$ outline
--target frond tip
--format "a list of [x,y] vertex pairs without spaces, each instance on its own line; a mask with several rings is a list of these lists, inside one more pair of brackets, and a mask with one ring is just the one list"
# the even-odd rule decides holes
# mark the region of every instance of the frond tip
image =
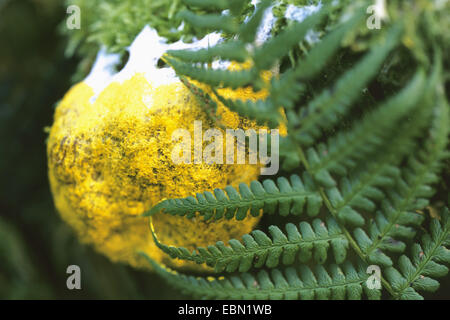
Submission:
[[163,200],[143,215],[150,216],[159,212],[182,216],[189,218],[195,217],[197,213],[202,216],[207,220],[214,218],[216,220],[223,218],[241,220],[245,219],[249,210],[252,216],[259,216],[262,212],[270,214],[277,212],[282,216],[291,215],[298,215],[304,212],[306,203],[306,211],[309,216],[317,216],[322,205],[322,199],[320,195],[316,190],[312,180],[309,176],[305,174],[303,180],[297,175],[292,175],[289,180],[282,177],[277,179],[277,183],[269,179],[265,180],[262,184],[258,181],[251,181],[250,187],[242,182],[239,186],[239,192],[230,185],[223,190],[219,189],[215,189],[213,194],[208,191],[187,198]]

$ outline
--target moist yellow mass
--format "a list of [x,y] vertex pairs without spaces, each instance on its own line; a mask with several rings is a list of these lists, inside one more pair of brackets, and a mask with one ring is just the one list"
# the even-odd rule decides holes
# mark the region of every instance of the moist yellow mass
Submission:
[[[156,247],[151,236],[148,221],[140,215],[164,198],[185,197],[200,192],[251,181],[257,179],[260,169],[259,165],[195,164],[174,165],[170,157],[176,141],[172,141],[172,131],[181,128],[187,129],[193,135],[194,120],[202,121],[204,130],[213,127],[221,130],[203,111],[196,97],[180,82],[155,86],[148,82],[144,75],[138,73],[122,83],[112,82],[93,100],[94,92],[90,86],[82,82],[71,88],[57,107],[47,146],[50,185],[56,207],[63,219],[72,226],[82,241],[93,245],[97,250],[116,262],[126,262],[136,267],[146,267],[147,263],[138,255],[136,251],[144,251],[153,259],[173,267],[200,268],[193,263],[173,260]],[[217,241],[238,238],[252,230],[258,219],[250,217],[243,221],[227,220],[211,223],[199,218],[190,220],[165,214],[158,214],[153,217],[153,223],[160,241],[169,245],[182,246],[191,250],[196,247],[213,244]],[[234,129],[256,127],[250,121],[242,118],[219,103],[217,112],[222,126]],[[266,92],[254,93],[249,88],[233,91],[222,90],[221,94],[228,98],[252,99],[265,97]]]

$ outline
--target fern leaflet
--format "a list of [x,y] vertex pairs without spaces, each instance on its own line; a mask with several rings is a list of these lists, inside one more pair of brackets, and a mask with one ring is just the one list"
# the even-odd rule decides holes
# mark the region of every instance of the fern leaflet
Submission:
[[312,269],[306,266],[301,266],[296,269],[291,267],[282,270],[274,269],[270,273],[264,270],[259,271],[255,276],[248,273],[242,273],[237,275],[217,278],[209,277],[196,277],[184,275],[158,264],[145,254],[141,253],[147,260],[158,274],[174,287],[197,298],[208,299],[302,299],[306,300],[315,299],[361,299],[364,293],[369,299],[379,299],[381,294],[379,290],[368,288],[366,284],[369,275],[365,272],[366,268],[362,263],[355,266],[348,262],[343,264],[342,268],[332,263],[328,268],[319,265]]
[[446,208],[442,215],[442,220],[441,224],[437,219],[433,219],[430,226],[431,234],[427,234],[423,235],[421,243],[416,243],[412,248],[412,258],[403,255],[399,258],[398,265],[399,270],[392,267],[386,269],[385,272],[387,278],[393,285],[395,292],[394,298],[399,299],[424,299],[417,291],[435,292],[440,284],[434,278],[445,276],[448,272],[448,268],[441,263],[450,264],[450,252],[447,247],[450,243],[450,222],[448,209]]
[[198,193],[195,198],[191,196],[183,199],[173,199],[163,200],[144,214],[144,216],[150,216],[161,211],[169,214],[183,216],[190,218],[195,217],[197,213],[204,217],[205,221],[213,218],[216,220],[223,218],[241,220],[245,219],[249,210],[252,216],[258,216],[262,211],[269,214],[272,214],[278,211],[280,215],[285,216],[290,214],[294,215],[298,215],[304,212],[304,208],[306,203],[306,211],[309,216],[315,216],[318,214],[322,204],[322,200],[320,196],[316,191],[313,183],[309,176],[305,174],[302,179],[297,175],[292,175],[290,181],[285,178],[278,178],[276,183],[269,179],[265,180],[262,184],[257,181],[252,181],[250,187],[243,183],[239,184],[239,192],[230,185],[223,190],[219,189],[214,189],[214,195],[210,192]]
[[339,116],[345,114],[360,92],[368,82],[376,73],[383,62],[389,53],[398,43],[398,39],[402,31],[401,27],[398,25],[389,31],[383,44],[375,48],[370,52],[353,68],[342,76],[338,81],[333,89],[327,89],[324,91],[304,108],[300,108],[299,119],[299,127],[290,134],[296,139],[304,145],[310,145],[316,137],[320,136],[323,128],[328,128],[337,122]]
[[265,267],[270,268],[276,267],[281,263],[285,265],[291,265],[298,261],[302,263],[307,263],[312,259],[319,264],[323,264],[327,259],[327,253],[331,244],[336,264],[344,263],[348,247],[348,242],[334,219],[330,218],[326,223],[316,218],[311,225],[303,220],[298,227],[291,223],[287,224],[285,233],[275,226],[269,226],[270,237],[261,231],[255,230],[242,237],[242,242],[234,239],[229,241],[229,247],[220,241],[205,248],[200,247],[191,252],[183,247],[178,248],[160,243],[152,224],[152,235],[158,247],[172,258],[193,261],[199,264],[205,264],[214,268],[215,272],[248,272],[252,267],[257,268]]

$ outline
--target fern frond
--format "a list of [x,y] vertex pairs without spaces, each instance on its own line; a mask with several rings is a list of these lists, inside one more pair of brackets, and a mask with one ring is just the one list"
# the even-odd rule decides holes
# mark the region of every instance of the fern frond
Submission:
[[307,17],[303,22],[294,24],[284,30],[280,34],[264,43],[260,48],[256,49],[254,56],[254,61],[255,67],[259,70],[269,70],[278,59],[284,56],[305,37],[307,31],[311,29],[320,22],[327,10],[321,9],[319,12]]
[[329,60],[336,52],[340,47],[342,41],[349,32],[354,29],[366,14],[364,9],[354,14],[354,16],[327,35],[316,45],[311,49],[304,59],[301,59],[292,71],[298,80],[305,80],[313,77],[323,69],[329,61]]
[[260,24],[265,12],[271,4],[271,0],[262,0],[258,5],[253,15],[249,18],[248,22],[242,25],[239,29],[238,35],[239,39],[246,43],[250,43],[254,42],[258,28]]
[[248,54],[243,43],[239,41],[230,41],[221,43],[206,49],[190,50],[168,50],[166,53],[169,55],[182,61],[194,63],[210,63],[216,59],[228,60],[240,62],[244,62],[248,58]]
[[299,115],[298,128],[290,133],[294,138],[304,145],[309,145],[315,141],[313,140],[322,134],[322,129],[330,127],[338,121],[339,117],[345,114],[362,90],[377,72],[387,56],[398,43],[402,29],[400,25],[395,25],[388,33],[384,42],[377,47],[373,48],[357,65],[340,77],[332,91],[328,88],[312,101],[305,107],[300,109]]
[[450,243],[450,222],[448,209],[446,208],[441,217],[441,224],[437,219],[433,219],[430,226],[430,234],[425,234],[422,238],[421,244],[417,243],[412,246],[412,254],[411,259],[403,254],[398,261],[398,269],[391,267],[387,268],[384,272],[386,276],[395,292],[394,298],[399,299],[424,299],[417,291],[433,292],[437,290],[439,286],[439,282],[434,279],[447,275],[449,269],[444,264],[450,265],[450,252],[447,247]]
[[277,183],[269,179],[265,180],[262,184],[258,181],[252,181],[250,187],[242,182],[239,186],[239,192],[231,186],[227,186],[224,190],[218,189],[214,189],[214,195],[208,191],[201,193],[197,193],[196,197],[191,196],[186,198],[163,200],[143,215],[150,216],[159,212],[174,215],[185,216],[190,219],[198,214],[204,217],[205,221],[214,218],[215,220],[223,218],[241,220],[245,219],[249,210],[252,216],[258,216],[263,212],[269,214],[273,214],[276,212],[282,216],[291,215],[298,215],[304,212],[306,203],[306,211],[309,216],[317,216],[322,205],[322,199],[315,189],[314,184],[309,176],[305,174],[302,179],[297,175],[292,175],[289,180],[283,177],[277,179]]
[[182,10],[178,15],[179,18],[184,20],[192,26],[198,28],[209,30],[221,30],[230,33],[234,33],[238,31],[238,26],[236,22],[232,17],[227,15],[213,14],[208,14],[198,15],[188,10]]
[[164,58],[167,62],[178,74],[186,76],[192,79],[218,87],[229,87],[233,89],[250,85],[258,76],[253,69],[247,70],[232,71],[228,70],[216,70],[200,66],[196,66],[190,63],[183,62],[169,56],[165,56]]
[[347,169],[352,169],[362,160],[369,155],[376,153],[379,147],[387,143],[390,138],[390,134],[395,127],[400,119],[410,112],[418,103],[421,99],[425,89],[425,74],[419,70],[413,80],[400,92],[356,124],[350,131],[342,131],[328,140],[326,144],[321,144],[315,149],[311,148],[307,151],[307,155],[310,165],[309,172],[314,175],[316,180],[328,187],[332,187],[336,184],[331,177],[329,172],[338,174],[343,176],[347,174]]
[[297,148],[297,146],[293,140],[288,136],[280,137],[279,142],[279,152],[281,167],[283,170],[290,171],[294,169],[300,167],[301,161]]
[[[387,201],[382,205],[384,212],[379,211],[369,225],[369,236],[364,230],[360,228],[355,229],[354,236],[363,253],[365,254],[368,262],[383,266],[392,266],[392,259],[384,252],[402,253],[405,249],[405,243],[398,239],[412,239],[415,234],[415,230],[411,226],[417,226],[421,224],[423,220],[423,217],[416,213],[404,212],[398,214],[404,217],[402,222],[397,217],[398,224],[396,224],[394,228],[391,228],[390,218],[392,219],[393,215],[398,213],[395,211],[389,211],[390,204]],[[386,217],[386,212],[388,212],[392,215]]]
[[155,271],[171,285],[180,290],[197,298],[208,299],[270,299],[274,300],[283,299],[361,299],[364,293],[369,299],[380,299],[380,291],[375,289],[368,289],[366,282],[369,277],[363,264],[355,266],[348,262],[341,267],[333,264],[326,268],[320,265],[312,269],[304,265],[297,268],[289,267],[283,270],[274,269],[269,272],[262,270],[255,275],[247,273],[217,278],[209,277],[204,278],[185,275],[160,265],[143,253],[141,253],[151,265]]
[[326,193],[333,207],[338,212],[338,217],[345,220],[345,215],[347,211],[354,211],[353,214],[359,214],[354,210],[362,210],[366,212],[373,212],[376,207],[375,203],[385,198],[385,190],[395,186],[396,181],[400,178],[401,172],[398,166],[405,156],[411,153],[417,145],[415,139],[419,136],[427,125],[430,114],[428,108],[422,108],[420,107],[415,109],[409,121],[401,123],[397,129],[392,133],[393,138],[383,150],[380,154],[376,155],[372,161],[367,161],[359,165],[359,169],[347,176],[342,178],[338,187],[328,188]]
[[281,75],[279,79],[274,78],[271,80],[270,93],[270,98],[273,103],[274,107],[281,107],[289,109],[293,108],[295,102],[301,95],[304,92],[305,88],[304,84],[297,82],[297,77],[294,70],[290,70]]
[[271,79],[270,96],[275,106],[281,106],[288,109],[293,108],[295,101],[297,101],[304,90],[305,86],[297,81],[302,80],[312,77],[322,70],[324,66],[328,63],[328,59],[339,49],[341,41],[348,32],[355,27],[364,15],[362,11],[357,13],[348,21],[329,34],[315,46],[311,50],[307,56],[296,65],[296,67],[287,71],[281,75],[279,79]]
[[253,268],[275,268],[281,263],[285,265],[291,265],[298,260],[302,263],[307,263],[312,259],[319,264],[323,264],[327,259],[327,253],[331,244],[336,264],[340,264],[344,262],[347,254],[348,242],[334,219],[329,218],[326,223],[316,218],[311,224],[301,221],[298,227],[291,223],[287,224],[285,233],[276,226],[269,226],[270,236],[260,230],[255,230],[243,236],[241,242],[235,239],[229,240],[229,247],[220,241],[205,248],[200,247],[191,252],[185,248],[168,246],[160,242],[152,225],[152,234],[156,244],[160,249],[174,259],[188,260],[207,265],[214,268],[215,272],[246,272]]
[[437,174],[441,168],[443,159],[449,156],[447,148],[449,129],[449,118],[448,107],[445,101],[441,101],[435,109],[434,119],[429,138],[425,143],[425,147],[416,154],[410,157],[409,166],[402,171],[403,178],[399,180],[395,188],[391,188],[388,192],[391,200],[383,200],[377,224],[372,224],[371,233],[368,237],[362,229],[357,230],[355,235],[364,253],[372,262],[387,265],[392,265],[392,260],[383,253],[382,249],[397,251],[397,245],[404,246],[398,243],[397,237],[410,238],[415,235],[413,230],[404,226],[410,225],[417,226],[422,222],[422,216],[414,211],[425,207],[428,203],[428,198],[432,196],[434,192],[430,185],[439,180]]
[[[331,202],[337,213],[338,218],[345,221],[356,217],[362,220],[362,216],[353,208],[363,210],[367,212],[372,212],[375,208],[375,203],[371,200],[381,201],[384,197],[385,192],[381,189],[388,187],[394,187],[394,183],[400,176],[400,171],[397,167],[404,156],[410,154],[414,149],[416,145],[415,138],[417,138],[429,124],[429,120],[431,115],[430,101],[434,99],[433,93],[440,73],[440,64],[437,63],[428,81],[427,87],[423,98],[417,107],[413,110],[412,115],[407,121],[400,122],[398,126],[391,134],[392,138],[386,143],[382,153],[375,155],[375,159],[363,161],[364,164],[359,164],[360,170],[355,173],[351,174],[349,178],[345,177],[343,178],[339,188],[335,187],[327,189],[327,194]],[[332,180],[327,184],[331,185],[335,182]],[[327,178],[332,179],[331,174]]]

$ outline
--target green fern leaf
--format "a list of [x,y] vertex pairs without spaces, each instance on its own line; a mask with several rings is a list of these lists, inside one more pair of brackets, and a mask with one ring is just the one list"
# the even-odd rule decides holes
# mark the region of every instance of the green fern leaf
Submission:
[[233,239],[229,241],[229,247],[220,241],[205,248],[198,248],[191,252],[184,248],[178,248],[161,243],[158,239],[154,229],[152,227],[152,234],[156,244],[161,250],[175,259],[194,261],[199,264],[205,264],[214,268],[215,272],[246,272],[253,268],[275,268],[281,263],[285,265],[293,265],[297,260],[304,264],[312,259],[317,263],[322,264],[327,260],[327,253],[331,244],[336,264],[344,263],[348,248],[348,242],[334,219],[330,218],[326,223],[316,218],[311,225],[306,222],[301,222],[298,228],[292,223],[287,224],[285,233],[276,226],[269,226],[270,237],[261,231],[257,230],[243,236],[241,241]]
[[340,47],[341,42],[348,33],[355,28],[365,15],[365,8],[354,14],[354,15],[350,20],[339,26],[325,37],[316,45],[311,49],[304,59],[301,59],[298,64],[292,71],[296,78],[300,80],[308,79],[313,77],[321,71]]
[[277,59],[284,56],[296,45],[303,39],[307,32],[320,22],[327,10],[323,9],[317,13],[310,16],[300,23],[296,23],[286,29],[276,37],[272,38],[263,44],[263,46],[255,51],[254,58],[255,67],[259,70],[269,70],[273,65]]
[[288,136],[284,137],[280,137],[279,144],[279,152],[281,167],[283,170],[288,171],[295,170],[293,169],[300,167],[301,161],[297,148],[297,146],[293,140]]
[[195,217],[197,213],[202,216],[206,220],[223,218],[241,220],[245,219],[249,210],[252,216],[256,216],[260,215],[261,211],[270,214],[277,212],[283,216],[291,214],[298,215],[304,212],[304,208],[306,203],[306,211],[309,216],[317,216],[322,205],[322,199],[319,194],[315,191],[315,187],[309,176],[305,174],[302,179],[297,175],[292,175],[289,180],[285,178],[278,178],[276,183],[269,179],[262,182],[254,181],[248,186],[242,183],[239,186],[239,192],[230,185],[223,190],[219,189],[214,189],[214,195],[210,192],[198,193],[195,198],[191,196],[183,199],[173,199],[163,200],[143,215],[150,216],[162,211],[163,213],[188,217],[189,218]]
[[416,243],[412,248],[412,254],[411,259],[403,254],[398,261],[398,269],[391,267],[386,269],[385,273],[395,292],[394,298],[399,299],[424,299],[417,291],[435,292],[438,288],[440,284],[434,278],[442,277],[448,274],[448,268],[444,264],[450,265],[450,251],[444,246],[449,244],[450,236],[450,222],[448,209],[446,208],[442,215],[442,219],[441,224],[437,219],[433,219],[430,228],[431,232],[423,236],[420,244]]
[[179,74],[201,82],[209,84],[216,87],[229,87],[233,89],[250,85],[253,80],[257,78],[257,75],[253,69],[247,70],[232,71],[226,70],[216,70],[200,66],[196,66],[190,63],[180,61],[169,56],[165,56],[164,58],[171,67]]
[[252,16],[247,23],[243,24],[240,28],[238,34],[239,39],[246,43],[250,43],[254,42],[258,27],[259,27],[264,14],[268,7],[270,6],[271,2],[270,0],[262,0],[258,5],[255,12]]
[[240,62],[244,62],[248,58],[248,54],[243,43],[239,41],[230,41],[222,43],[213,46],[206,49],[190,50],[170,50],[166,52],[169,55],[180,60],[185,62],[198,63],[210,63],[216,59],[229,60]]
[[198,28],[209,30],[221,30],[230,33],[236,33],[238,29],[237,23],[235,21],[232,17],[227,15],[211,14],[198,15],[188,10],[183,10],[178,14],[178,18],[183,19],[193,27]]
[[419,108],[413,115],[410,120],[401,124],[393,134],[394,137],[380,154],[374,157],[373,161],[367,161],[354,172],[346,177],[342,177],[339,187],[327,188],[326,193],[339,218],[346,221],[345,213],[351,211],[362,210],[366,212],[373,212],[376,207],[376,202],[380,202],[385,198],[385,194],[384,190],[395,186],[396,182],[400,178],[401,172],[398,166],[405,156],[411,153],[416,146],[415,142],[415,138],[421,134],[429,119],[429,112],[428,108]]
[[356,124],[352,129],[346,132],[342,131],[335,136],[330,138],[326,144],[320,144],[317,149],[310,148],[307,153],[308,159],[310,165],[309,172],[314,175],[316,180],[323,183],[328,187],[332,187],[336,184],[330,179],[322,179],[322,177],[328,177],[330,172],[345,176],[347,173],[347,169],[352,169],[361,161],[377,152],[382,145],[386,144],[388,139],[390,139],[390,134],[395,127],[400,119],[410,112],[418,104],[421,99],[425,89],[425,77],[423,72],[419,71],[411,82],[403,90]]
[[380,291],[375,289],[368,289],[366,284],[368,277],[365,266],[361,264],[355,267],[347,261],[342,267],[332,264],[327,268],[319,265],[312,269],[304,265],[297,268],[290,267],[283,270],[274,269],[269,273],[263,269],[255,275],[243,273],[237,275],[217,278],[210,277],[204,278],[184,275],[158,264],[146,255],[141,253],[147,260],[156,272],[171,285],[180,290],[197,298],[208,299],[270,299],[274,300],[285,299],[361,299],[364,293],[369,299],[380,299]]
[[[425,147],[415,155],[411,156],[409,160],[409,167],[403,170],[403,178],[398,181],[395,189],[393,188],[388,191],[391,200],[384,200],[382,203],[382,209],[379,215],[379,220],[376,228],[371,229],[372,233],[370,237],[363,237],[364,231],[358,230],[359,245],[363,247],[363,251],[373,263],[380,257],[384,260],[376,262],[386,265],[392,265],[392,261],[380,250],[385,249],[396,251],[396,247],[400,245],[394,238],[399,237],[410,238],[414,235],[414,231],[402,226],[409,225],[418,225],[422,222],[422,217],[413,211],[425,208],[428,203],[427,199],[433,195],[434,191],[429,185],[438,180],[437,172],[441,169],[443,159],[449,156],[447,149],[449,129],[449,118],[448,107],[444,101],[441,101],[435,109],[435,113],[432,128],[430,132],[430,137],[425,143]],[[389,241],[393,244],[391,247]]]
[[301,96],[305,89],[305,86],[302,84],[297,82],[297,76],[293,70],[290,70],[281,75],[280,79],[272,78],[270,88],[270,98],[273,103],[274,107],[283,107],[288,109],[292,109],[296,100]]
[[305,107],[300,109],[299,118],[299,128],[297,128],[290,134],[298,141],[304,145],[309,145],[314,142],[315,138],[321,135],[321,129],[330,127],[337,122],[340,116],[346,113],[354,101],[359,95],[361,91],[375,74],[391,50],[397,45],[402,29],[398,24],[392,28],[381,45],[373,49],[354,67],[343,75],[337,82],[333,89],[327,89],[312,101]]

